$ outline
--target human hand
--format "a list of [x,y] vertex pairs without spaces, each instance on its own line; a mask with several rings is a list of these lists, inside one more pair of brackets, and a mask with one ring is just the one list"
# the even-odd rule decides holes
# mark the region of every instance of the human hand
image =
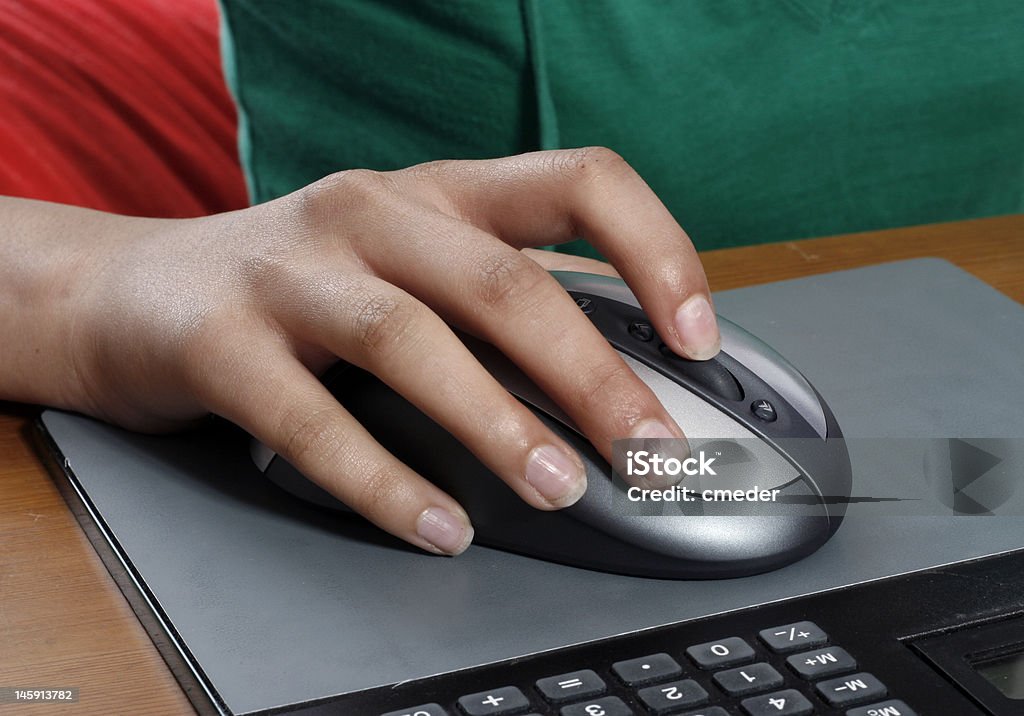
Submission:
[[447,324],[496,345],[561,406],[607,459],[613,438],[684,436],[647,386],[638,379],[541,265],[578,267],[581,259],[521,250],[584,236],[603,253],[631,287],[666,344],[681,355],[704,360],[717,352],[719,339],[704,273],[690,240],[639,176],[618,156],[604,148],[536,153],[496,160],[435,162],[385,174],[361,170],[341,172],[275,201],[232,213],[187,220],[124,219],[126,231],[108,230],[95,241],[81,267],[70,346],[75,370],[75,408],[137,430],[171,429],[212,412],[239,424],[314,481],[386,531],[430,551],[455,555],[470,544],[473,528],[457,502],[381,448],[315,377],[339,357],[376,375],[454,435],[525,501],[542,510],[573,504],[586,489],[580,458],[478,364]]

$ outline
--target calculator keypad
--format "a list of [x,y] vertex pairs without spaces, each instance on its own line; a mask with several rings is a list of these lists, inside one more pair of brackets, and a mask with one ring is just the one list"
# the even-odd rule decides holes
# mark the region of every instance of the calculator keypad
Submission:
[[888,688],[873,674],[858,670],[858,661],[842,647],[829,643],[829,636],[813,622],[801,621],[760,630],[755,641],[748,634],[727,636],[718,640],[602,664],[587,664],[590,668],[556,674],[535,680],[529,688],[506,686],[459,697],[453,713],[434,703],[391,712],[382,716],[507,716],[540,713],[567,716],[731,716],[800,716],[834,709],[848,716],[916,716],[905,702],[889,698]]

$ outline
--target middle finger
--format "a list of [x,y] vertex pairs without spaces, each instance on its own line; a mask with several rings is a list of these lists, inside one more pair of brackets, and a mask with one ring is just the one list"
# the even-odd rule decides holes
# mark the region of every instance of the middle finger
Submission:
[[480,229],[440,213],[417,216],[417,239],[406,243],[402,262],[391,261],[385,252],[368,244],[359,253],[379,277],[404,288],[457,326],[496,346],[513,361],[575,421],[603,456],[610,460],[612,440],[624,438],[682,438],[683,433],[650,389],[633,372],[550,274],[522,253]]

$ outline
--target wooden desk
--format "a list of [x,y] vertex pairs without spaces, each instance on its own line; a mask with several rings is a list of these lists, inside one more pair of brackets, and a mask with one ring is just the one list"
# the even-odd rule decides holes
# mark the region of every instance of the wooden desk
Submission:
[[[61,714],[172,714],[193,712],[189,703],[82,532],[29,445],[26,434],[33,409],[0,402],[0,686],[43,687],[81,687],[78,704],[0,706],[0,713]],[[947,259],[1024,304],[1024,219],[1021,215],[708,252],[702,256],[714,291],[912,257],[935,256]]]

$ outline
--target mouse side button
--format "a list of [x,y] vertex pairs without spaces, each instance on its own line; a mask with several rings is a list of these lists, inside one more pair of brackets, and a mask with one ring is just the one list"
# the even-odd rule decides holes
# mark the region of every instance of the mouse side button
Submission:
[[821,438],[828,437],[827,421],[818,396],[805,377],[783,357],[765,343],[736,324],[719,316],[719,325],[722,341],[722,352],[736,360],[780,394],[807,422]]
[[744,399],[744,392],[735,376],[718,360],[714,358],[704,361],[687,360],[678,356],[662,343],[658,349],[674,368],[719,397],[725,400],[740,401]]
[[640,305],[634,294],[622,280],[603,275],[566,271],[550,271],[551,274],[567,292],[588,294],[616,301],[640,309]]
[[257,468],[262,472],[266,472],[272,461],[276,457],[276,453],[260,441],[253,439],[250,443],[250,455]]

